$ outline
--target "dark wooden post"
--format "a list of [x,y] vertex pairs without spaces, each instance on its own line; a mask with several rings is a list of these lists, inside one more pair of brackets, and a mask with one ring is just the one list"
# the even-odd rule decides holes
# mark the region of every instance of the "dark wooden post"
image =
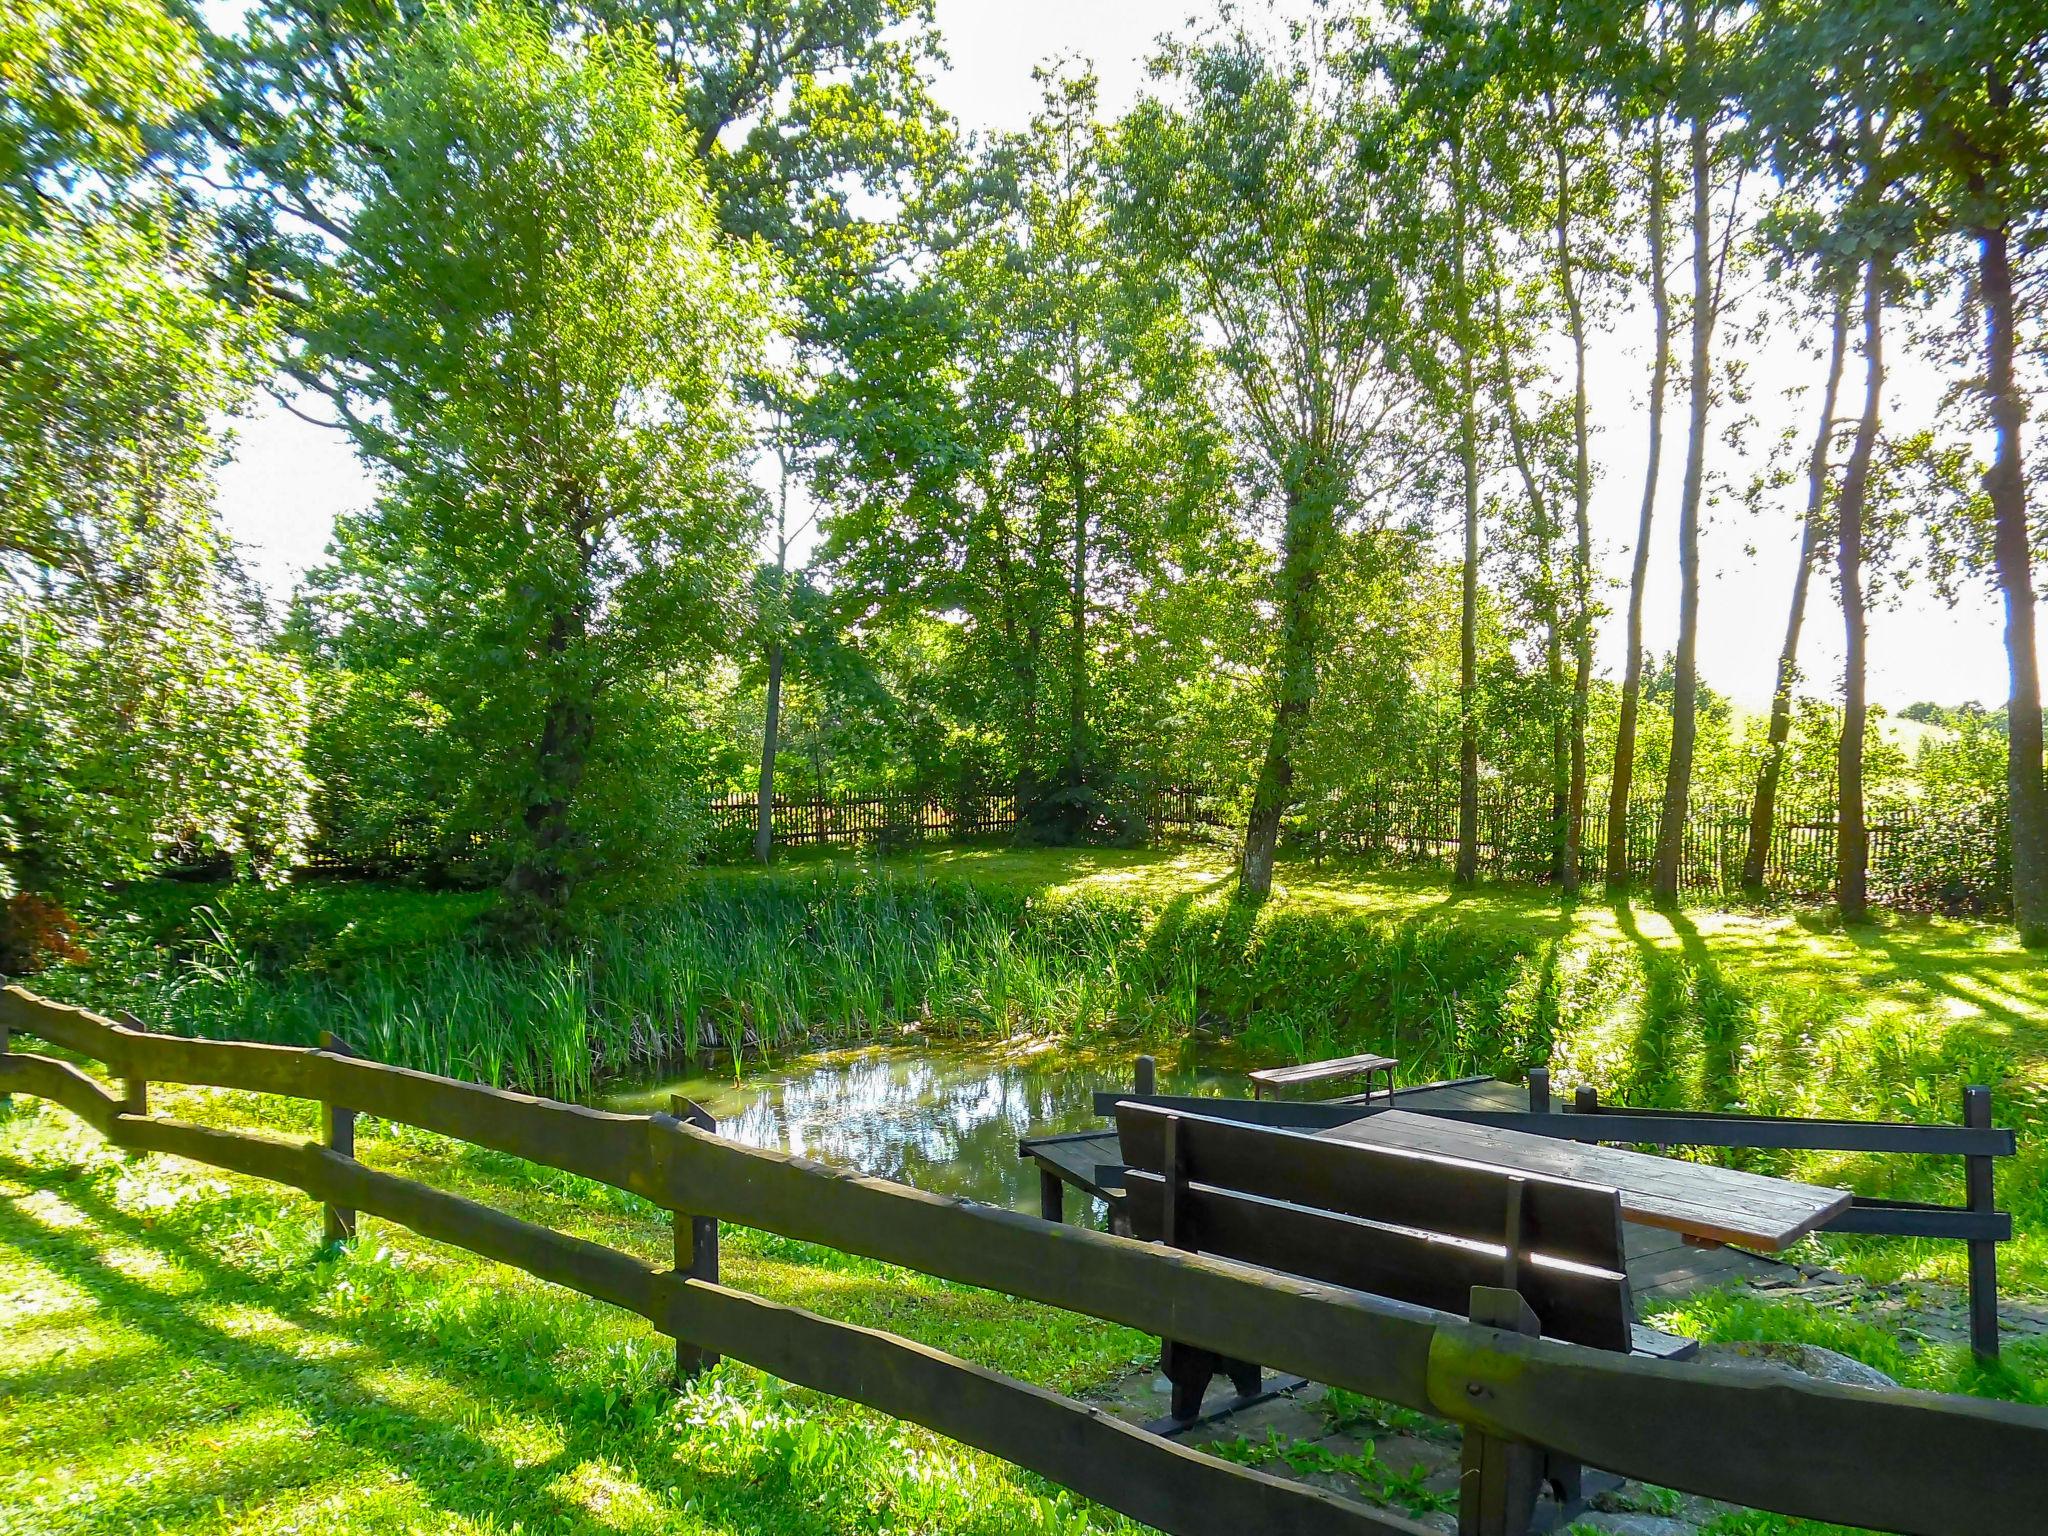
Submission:
[[[1464,1429],[1459,1498],[1458,1536],[1528,1536],[1544,1471],[1544,1454],[1536,1447],[1496,1437],[1469,1425]],[[1517,1291],[1495,1287],[1474,1287],[1470,1294],[1470,1317],[1472,1322],[1530,1336],[1539,1333],[1538,1319]]]
[[[324,1098],[321,1102],[321,1125],[322,1141],[327,1150],[339,1156],[354,1159],[356,1112]],[[329,1204],[324,1207],[323,1234],[325,1244],[336,1245],[352,1241],[357,1233],[357,1211]],[[320,1051],[332,1056],[347,1057],[355,1054],[338,1035],[323,1031],[320,1037]]]
[[1040,1196],[1041,1216],[1044,1220],[1057,1223],[1064,1221],[1064,1182],[1055,1172],[1041,1164],[1038,1171]]
[[1600,1108],[1597,1088],[1590,1085],[1580,1085],[1575,1089],[1574,1104],[1575,1112],[1582,1114],[1597,1114]]
[[[1972,1349],[1979,1358],[1993,1360],[1999,1355],[1997,1274],[1997,1241],[1989,1238],[1971,1238],[1968,1243],[1969,1304]],[[1967,1205],[1972,1212],[1989,1216],[1995,1209],[1994,1158],[1988,1155],[1972,1155],[1966,1158]],[[1964,1125],[1976,1129],[1989,1129],[1992,1124],[1991,1090],[1985,1086],[1969,1086],[1964,1091]]]
[[1134,1090],[1139,1097],[1148,1097],[1154,1095],[1156,1088],[1156,1063],[1154,1057],[1148,1054],[1138,1056],[1135,1063]]
[[1527,1085],[1528,1091],[1528,1105],[1530,1113],[1548,1113],[1551,1108],[1549,1071],[1547,1066],[1529,1068]]
[[[674,1212],[674,1272],[682,1278],[717,1283],[719,1278],[719,1235],[717,1219]],[[678,1386],[718,1363],[719,1355],[678,1338],[676,1357],[676,1379]],[[671,1112],[682,1123],[716,1134],[716,1119],[705,1109],[683,1095],[671,1095]]]
[[[148,1080],[141,1076],[123,1075],[123,1093],[118,1110],[120,1114],[141,1117],[148,1115]],[[133,1014],[124,1010],[117,1012],[116,1017],[119,1022],[131,1029],[146,1033],[148,1027]]]

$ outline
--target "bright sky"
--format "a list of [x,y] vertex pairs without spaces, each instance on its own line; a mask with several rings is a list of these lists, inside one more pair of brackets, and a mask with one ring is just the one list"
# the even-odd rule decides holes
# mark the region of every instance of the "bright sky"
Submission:
[[[1119,113],[1142,90],[1152,40],[1209,8],[1193,0],[939,0],[938,18],[953,68],[938,84],[939,100],[967,126],[1001,129],[1023,126],[1038,100],[1031,70],[1047,58],[1071,54],[1092,60],[1101,76],[1105,112]],[[310,426],[268,402],[241,431],[236,457],[220,476],[222,511],[266,587],[280,598],[322,554],[336,514],[368,502],[371,482],[341,434]],[[1752,704],[1767,700],[1783,628],[1802,488],[1764,518],[1753,518],[1732,500],[1711,512],[1703,537],[1701,672],[1714,687]],[[1871,697],[1895,708],[1918,699],[1996,703],[2006,694],[2001,610],[1987,591],[1949,610],[1923,584],[1873,618],[1870,641]],[[1618,336],[1599,345],[1592,360],[1596,460],[1601,468],[1593,515],[1614,615],[1602,630],[1602,667],[1618,672],[1626,577],[1641,489],[1647,362],[1641,320],[1623,315]],[[1771,444],[1789,422],[1806,438],[1818,388],[1820,365],[1801,356],[1796,337],[1782,335],[1750,357],[1757,445]],[[1654,652],[1670,649],[1676,630],[1675,506],[1684,451],[1684,394],[1672,391],[1645,638]],[[1842,626],[1831,588],[1817,581],[1801,656],[1811,690],[1832,690],[1839,678]],[[1932,410],[1936,385],[1925,370],[1896,355],[1897,408],[1915,418]],[[1843,393],[1853,403],[1862,388],[1853,365]],[[1805,397],[1787,399],[1787,385],[1810,381]],[[1717,461],[1731,463],[1717,439]]]

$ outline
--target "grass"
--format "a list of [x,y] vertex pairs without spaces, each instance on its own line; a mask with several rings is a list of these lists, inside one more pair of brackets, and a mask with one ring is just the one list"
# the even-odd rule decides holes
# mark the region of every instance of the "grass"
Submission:
[[[130,1159],[54,1108],[16,1107],[0,1129],[0,1532],[58,1536],[135,1531],[568,1533],[1121,1532],[1136,1528],[1018,1469],[865,1410],[723,1363],[679,1396],[669,1388],[674,1348],[640,1320],[373,1220],[350,1250],[320,1249],[317,1207],[275,1188],[158,1158]],[[883,1327],[1065,1391],[1113,1374],[1151,1347],[1131,1331],[738,1229],[722,1255],[732,1284],[849,1320]],[[361,1144],[365,1159],[654,1259],[670,1241],[665,1219],[631,1196],[371,1121]],[[165,1109],[191,1118],[310,1131],[305,1105],[165,1088]]]

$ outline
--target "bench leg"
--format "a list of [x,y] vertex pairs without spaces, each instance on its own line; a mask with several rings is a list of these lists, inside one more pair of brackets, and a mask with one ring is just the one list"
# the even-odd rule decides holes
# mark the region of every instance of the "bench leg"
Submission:
[[1198,1416],[1210,1381],[1215,1373],[1219,1358],[1212,1352],[1174,1341],[1166,1341],[1163,1346],[1163,1370],[1171,1384],[1170,1414],[1175,1421],[1183,1423],[1191,1421]]

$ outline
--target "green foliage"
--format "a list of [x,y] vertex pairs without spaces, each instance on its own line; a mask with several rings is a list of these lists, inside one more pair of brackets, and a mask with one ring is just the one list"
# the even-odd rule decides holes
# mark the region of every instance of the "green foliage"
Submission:
[[307,834],[306,699],[298,669],[267,645],[260,604],[241,577],[210,505],[221,418],[244,404],[264,324],[207,295],[214,231],[143,158],[144,139],[201,96],[195,41],[187,24],[152,6],[60,6],[7,13],[4,52],[10,99],[0,118],[0,555],[9,577],[0,598],[0,846],[7,881],[62,892],[143,872],[176,844],[245,857],[258,868],[290,863]]
[[766,259],[739,257],[718,230],[692,149],[653,51],[633,33],[599,33],[557,44],[531,12],[485,8],[466,19],[437,15],[368,76],[354,134],[385,147],[337,172],[356,207],[350,246],[316,284],[319,321],[307,331],[308,353],[332,374],[356,443],[387,475],[379,506],[346,525],[309,620],[337,671],[372,677],[349,688],[339,728],[368,731],[419,773],[424,820],[503,832],[512,892],[546,913],[591,874],[659,882],[688,856],[696,830],[685,808],[703,761],[687,749],[687,682],[721,644],[760,510],[744,479],[737,378],[760,354]]

